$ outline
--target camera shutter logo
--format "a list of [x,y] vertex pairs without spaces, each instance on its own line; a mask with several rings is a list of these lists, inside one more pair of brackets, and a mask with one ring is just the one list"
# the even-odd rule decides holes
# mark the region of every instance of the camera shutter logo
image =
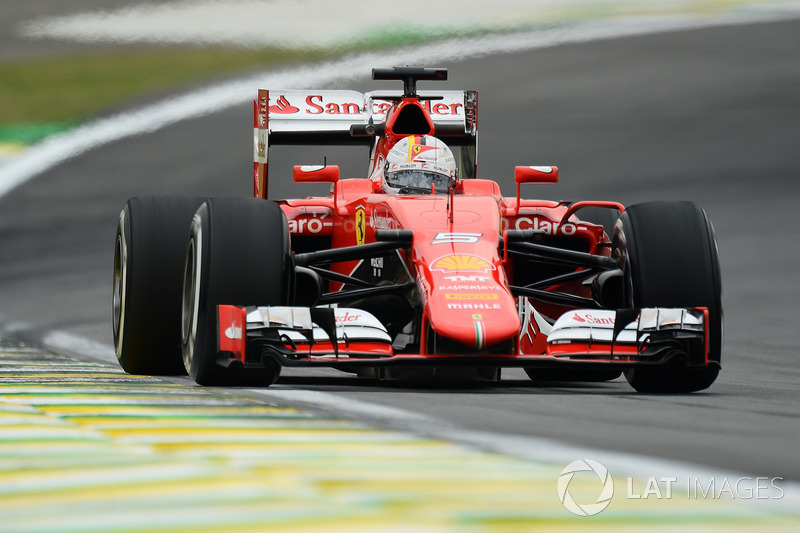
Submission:
[[[614,488],[612,476],[602,464],[589,459],[583,459],[572,462],[563,469],[558,480],[557,487],[559,499],[566,509],[578,516],[593,516],[603,511],[610,503],[613,496]],[[579,504],[574,500],[569,491],[570,483],[577,472],[590,472],[594,472],[602,484],[602,489],[597,499],[594,503]]]

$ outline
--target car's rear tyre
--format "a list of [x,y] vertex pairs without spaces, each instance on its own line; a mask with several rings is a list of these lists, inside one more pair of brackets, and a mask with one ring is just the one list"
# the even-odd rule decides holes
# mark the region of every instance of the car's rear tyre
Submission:
[[116,355],[122,367],[127,373],[165,375],[183,373],[180,328],[183,269],[185,246],[193,214],[205,198],[185,196],[140,196],[129,199],[120,213],[116,234],[114,258],[112,303],[112,329]]
[[549,368],[538,369],[534,367],[528,367],[523,369],[532,381],[541,383],[564,382],[601,382],[610,381],[620,377],[622,373],[621,369],[613,368],[589,369]]
[[259,305],[288,305],[291,288],[291,263],[288,227],[281,209],[273,202],[251,198],[213,198],[202,204],[194,215],[189,232],[184,271],[182,321],[181,332],[184,365],[189,375],[202,385],[252,385],[269,386],[279,377],[280,366],[276,364],[261,368],[224,367],[217,364],[217,306],[225,304],[242,306]]
[[653,307],[707,307],[709,311],[709,364],[705,366],[688,366],[681,359],[665,366],[637,367],[625,372],[626,379],[640,393],[685,393],[707,389],[717,378],[720,368],[723,332],[723,319],[721,277],[717,246],[713,228],[705,212],[694,203],[669,201],[645,203],[631,206],[623,212],[615,228],[613,240],[613,256],[621,259],[623,271],[623,301],[632,308]]

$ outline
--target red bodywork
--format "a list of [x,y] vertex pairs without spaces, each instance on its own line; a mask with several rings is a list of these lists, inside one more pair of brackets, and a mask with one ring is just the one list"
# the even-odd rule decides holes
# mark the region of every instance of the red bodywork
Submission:
[[[411,284],[406,296],[416,313],[415,339],[410,348],[394,349],[390,343],[354,342],[333,346],[329,341],[314,343],[295,352],[294,363],[339,364],[346,355],[349,362],[443,360],[466,360],[500,366],[523,366],[545,361],[603,364],[632,362],[642,353],[635,347],[577,343],[549,346],[541,317],[549,324],[580,305],[511,293],[513,284],[526,285],[539,278],[533,265],[520,262],[510,254],[508,232],[527,232],[538,241],[598,257],[611,258],[610,239],[602,225],[578,219],[577,211],[585,206],[622,211],[625,207],[613,202],[580,202],[576,204],[520,199],[519,185],[528,182],[544,183],[557,181],[557,168],[518,167],[516,197],[503,197],[496,182],[477,178],[474,158],[461,168],[463,178],[449,194],[391,195],[382,190],[382,168],[390,148],[408,133],[408,117],[416,117],[414,134],[437,136],[446,142],[452,137],[452,123],[439,124],[458,116],[463,123],[459,143],[477,132],[477,93],[466,93],[463,103],[404,96],[389,102],[367,99],[367,111],[348,94],[323,91],[300,98],[286,92],[260,90],[254,105],[254,197],[268,198],[268,148],[277,138],[272,124],[287,117],[334,122],[355,114],[370,116],[362,134],[371,151],[368,178],[338,180],[338,168],[308,169],[297,167],[294,176],[296,182],[320,181],[333,183],[330,194],[320,197],[277,201],[285,215],[293,245],[305,249],[342,249],[376,243],[379,230],[412,230],[412,244],[387,256],[401,266],[387,282]],[[246,340],[240,332],[246,320],[244,308],[219,306],[219,348],[245,363]],[[540,278],[555,280],[540,290],[564,293],[587,301],[592,298],[589,286],[579,274],[585,267],[561,267],[560,275],[541,274]],[[386,258],[333,261],[328,268],[339,275],[382,277]],[[325,287],[330,294],[348,290],[343,282],[332,280]],[[382,118],[376,125],[371,118]]]

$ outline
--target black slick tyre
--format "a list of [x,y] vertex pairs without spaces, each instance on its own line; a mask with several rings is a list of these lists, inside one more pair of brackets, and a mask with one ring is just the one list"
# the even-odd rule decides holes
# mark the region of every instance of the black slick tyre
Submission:
[[115,240],[112,293],[112,330],[116,355],[122,367],[127,373],[165,375],[183,373],[180,329],[184,252],[190,224],[195,211],[205,198],[186,196],[162,196],[153,195],[135,197],[128,200],[120,213]]
[[622,214],[615,228],[613,240],[613,255],[622,261],[623,273],[623,300],[629,307],[707,307],[709,311],[709,364],[705,366],[689,366],[680,361],[658,366],[636,367],[625,372],[626,379],[640,393],[686,393],[707,389],[716,379],[720,369],[723,333],[723,316],[721,278],[717,246],[713,228],[705,212],[693,202],[664,201],[639,204],[628,207]]
[[212,198],[201,205],[192,219],[185,259],[181,332],[184,364],[187,372],[198,383],[204,385],[244,385],[269,386],[279,377],[280,367],[276,364],[261,368],[224,367],[218,364],[217,305],[251,306],[288,305],[291,292],[292,273],[288,227],[281,209],[274,202],[251,198]]

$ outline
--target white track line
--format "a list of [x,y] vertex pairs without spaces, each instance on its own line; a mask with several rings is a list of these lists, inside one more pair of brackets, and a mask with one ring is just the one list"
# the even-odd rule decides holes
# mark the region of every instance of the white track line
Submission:
[[775,12],[748,12],[700,19],[696,17],[647,18],[594,21],[538,32],[489,36],[469,39],[456,39],[386,52],[360,54],[329,62],[254,76],[203,89],[110,117],[96,120],[74,130],[51,137],[32,147],[24,154],[0,166],[0,197],[36,176],[72,157],[112,142],[132,136],[149,133],[180,121],[209,114],[253,100],[257,88],[313,88],[367,76],[372,67],[408,64],[424,64],[428,65],[467,60],[490,55],[513,53],[561,45],[672,31],[781,20],[800,17],[800,9],[788,9],[785,5]]

